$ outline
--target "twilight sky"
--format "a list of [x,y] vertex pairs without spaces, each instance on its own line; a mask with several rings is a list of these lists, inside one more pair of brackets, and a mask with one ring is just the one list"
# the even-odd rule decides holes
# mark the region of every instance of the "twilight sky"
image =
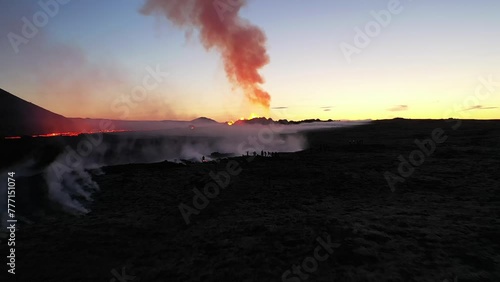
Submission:
[[[43,10],[38,1],[18,0],[0,0],[0,87],[20,97],[64,116],[75,117],[159,120],[166,119],[188,119],[205,116],[221,121],[247,117],[252,113],[278,118],[299,119],[311,118],[332,119],[378,119],[398,117],[413,118],[500,118],[500,0],[465,1],[393,0],[308,1],[298,0],[248,0],[240,15],[261,28],[267,37],[267,51],[271,61],[259,71],[266,81],[261,87],[271,95],[271,111],[247,102],[241,90],[229,83],[219,53],[215,50],[205,51],[195,30],[188,35],[159,14],[145,15],[138,12],[146,1],[94,0],[62,0],[53,16],[29,38],[23,36],[23,16],[33,24],[33,16]],[[392,10],[391,19],[383,25],[376,24],[372,11]],[[145,80],[152,87],[134,102],[131,95]],[[368,24],[369,43],[361,42],[356,27],[364,31]],[[150,73],[156,69],[160,72],[155,81]],[[56,0],[40,0],[45,4]],[[353,52],[346,56],[345,49]]]

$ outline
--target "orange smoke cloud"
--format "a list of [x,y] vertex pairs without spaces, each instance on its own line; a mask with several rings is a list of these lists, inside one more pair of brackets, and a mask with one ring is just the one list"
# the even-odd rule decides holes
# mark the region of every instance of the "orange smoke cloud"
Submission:
[[200,39],[207,51],[215,47],[221,54],[228,79],[237,86],[241,87],[250,102],[269,108],[270,102],[270,95],[260,87],[264,80],[258,71],[270,61],[266,48],[266,37],[263,31],[238,15],[239,11],[246,1],[242,0],[148,0],[141,10],[143,14],[159,13],[163,14],[176,25],[189,30],[194,28],[200,31]]

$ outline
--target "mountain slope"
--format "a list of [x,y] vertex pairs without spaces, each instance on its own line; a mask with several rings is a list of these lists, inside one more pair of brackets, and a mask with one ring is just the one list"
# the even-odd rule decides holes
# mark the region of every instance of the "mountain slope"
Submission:
[[54,132],[62,132],[69,131],[75,128],[73,122],[63,116],[54,113],[20,98],[0,88],[0,136],[28,135],[37,134],[44,134]]

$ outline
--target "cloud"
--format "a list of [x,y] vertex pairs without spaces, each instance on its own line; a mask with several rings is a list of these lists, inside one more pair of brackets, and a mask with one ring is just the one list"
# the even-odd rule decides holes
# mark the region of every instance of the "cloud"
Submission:
[[287,108],[289,107],[284,106],[281,106],[277,107],[272,107],[272,109],[277,110],[289,109]]
[[486,107],[482,105],[475,105],[477,106],[473,106],[464,110],[464,111],[477,110],[487,110],[496,109],[499,107]]
[[322,111],[328,112],[332,110],[328,108],[326,109],[325,109]]
[[399,105],[395,106],[391,108],[388,109],[388,111],[404,111],[408,110],[408,105]]

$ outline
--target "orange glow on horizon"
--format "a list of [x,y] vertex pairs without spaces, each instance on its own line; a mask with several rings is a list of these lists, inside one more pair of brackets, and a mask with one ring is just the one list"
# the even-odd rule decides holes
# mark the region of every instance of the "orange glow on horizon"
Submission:
[[260,117],[256,114],[252,112],[248,118],[240,117],[237,121],[233,121],[233,120],[227,122],[227,125],[231,126],[235,124],[238,121],[250,120],[255,118],[259,118]]
[[[98,130],[100,131],[82,132],[57,132],[45,134],[41,134],[31,135],[30,137],[34,138],[38,138],[59,137],[75,137],[84,134],[88,134],[107,133],[128,132],[127,130]],[[4,137],[4,139],[20,139],[23,137],[19,136],[7,136],[9,137]]]

